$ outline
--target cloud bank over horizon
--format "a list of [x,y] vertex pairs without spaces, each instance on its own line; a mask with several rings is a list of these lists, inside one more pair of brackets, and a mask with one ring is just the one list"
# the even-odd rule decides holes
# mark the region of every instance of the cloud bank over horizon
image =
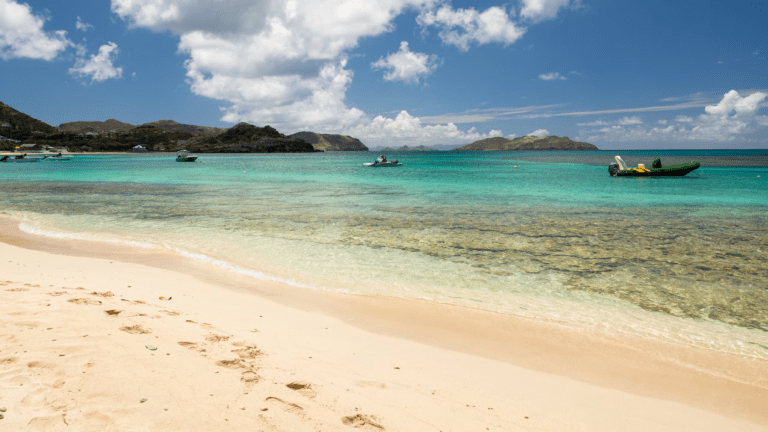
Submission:
[[[222,121],[234,123],[243,121],[269,125],[289,131],[306,130],[350,134],[374,145],[408,143],[416,145],[434,143],[458,144],[495,135],[498,131],[479,133],[474,129],[462,131],[453,122],[446,125],[425,125],[404,110],[394,118],[372,116],[346,103],[346,94],[354,79],[354,71],[347,68],[349,55],[362,38],[379,36],[392,31],[395,18],[407,11],[418,12],[414,26],[426,33],[434,27],[443,43],[464,52],[475,46],[494,43],[508,46],[523,36],[525,29],[513,21],[516,11],[493,5],[485,10],[455,9],[447,2],[436,0],[389,0],[381,2],[361,2],[353,0],[320,0],[312,2],[289,0],[262,1],[228,0],[213,3],[193,0],[112,0],[111,10],[131,26],[161,32],[170,31],[180,36],[178,51],[189,56],[185,64],[192,93],[229,103],[223,107]],[[435,54],[411,52],[407,41],[402,41],[398,51],[371,64],[373,68],[385,70],[384,80],[414,83],[433,72],[438,65]],[[570,4],[570,0],[524,0],[521,6],[527,22],[539,21],[556,17],[558,10]]]
[[680,115],[671,120],[657,120],[658,127],[646,125],[639,116],[625,117],[613,122],[598,121],[578,124],[582,126],[604,126],[597,129],[580,129],[578,139],[601,143],[610,142],[670,142],[675,143],[695,141],[704,142],[724,142],[748,139],[749,135],[768,129],[768,116],[760,113],[760,109],[768,106],[765,102],[768,97],[768,92],[758,91],[742,97],[737,90],[731,90],[715,105],[705,106],[704,112],[696,117]]

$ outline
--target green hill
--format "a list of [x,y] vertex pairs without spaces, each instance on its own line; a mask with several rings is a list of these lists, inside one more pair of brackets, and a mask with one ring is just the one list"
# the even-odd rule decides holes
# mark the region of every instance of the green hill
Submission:
[[[228,129],[181,124],[171,120],[163,120],[139,126],[135,126],[112,119],[103,122],[97,121],[83,121],[64,123],[55,128],[16,110],[0,102],[0,136],[20,141],[24,144],[37,144],[58,147],[67,147],[71,152],[84,151],[94,151],[127,152],[139,144],[150,151],[169,152],[185,149],[198,153],[237,152],[318,152],[312,145],[300,139],[286,136],[269,126],[261,128],[245,123],[241,123]],[[0,143],[0,150],[13,150],[19,143],[3,139]],[[89,135],[84,132],[96,132]]]
[[120,132],[127,132],[135,128],[135,125],[124,123],[114,119],[110,119],[105,121],[81,121],[65,123],[60,124],[57,129],[61,132],[69,132],[84,133],[88,132],[107,133],[111,131]]
[[386,148],[381,149],[381,152],[399,152],[420,151],[435,151],[435,149],[423,146],[423,145],[415,147],[409,147],[406,145],[398,148],[384,147]]
[[290,137],[301,139],[313,145],[314,149],[325,151],[368,151],[368,149],[359,139],[348,136],[331,134],[320,134],[312,132],[304,131],[290,135]]
[[[57,132],[56,128],[32,117],[20,112],[5,104],[0,101],[0,136],[7,138],[23,141],[35,137]],[[12,148],[10,142],[2,142],[9,147],[8,149]]]
[[217,135],[226,132],[227,128],[220,128],[183,124],[170,120],[161,120],[154,122],[144,124],[146,125],[155,126],[162,130],[170,132],[188,132],[198,134],[202,134],[210,136]]
[[240,123],[222,133],[200,140],[191,140],[185,144],[190,151],[199,152],[310,152],[318,151],[312,145],[304,140],[284,135],[268,125],[262,128],[245,123]]
[[462,147],[453,149],[459,151],[499,151],[522,150],[597,150],[598,148],[592,144],[573,141],[566,137],[549,136],[545,137],[526,136],[517,138],[512,140],[501,137],[490,138],[478,141]]

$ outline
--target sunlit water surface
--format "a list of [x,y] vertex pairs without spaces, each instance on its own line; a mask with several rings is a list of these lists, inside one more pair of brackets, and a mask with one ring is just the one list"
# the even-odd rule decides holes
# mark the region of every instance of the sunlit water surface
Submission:
[[644,337],[738,354],[761,361],[768,360],[768,232],[765,215],[768,208],[768,156],[766,151],[708,151],[621,152],[628,164],[649,163],[658,154],[666,165],[694,160],[703,162],[700,177],[668,178],[611,178],[606,170],[615,153],[601,152],[449,152],[390,155],[404,164],[395,168],[364,168],[376,155],[365,152],[275,155],[202,155],[197,163],[176,163],[170,154],[76,156],[74,160],[25,164],[0,164],[0,211],[19,217],[24,231],[46,236],[118,243],[167,250],[254,278],[283,281],[299,287],[431,300],[560,323],[578,328]]

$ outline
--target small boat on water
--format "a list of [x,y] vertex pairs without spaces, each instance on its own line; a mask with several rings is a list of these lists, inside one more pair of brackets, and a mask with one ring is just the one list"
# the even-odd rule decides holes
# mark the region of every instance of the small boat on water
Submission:
[[56,154],[58,155],[51,155],[53,156],[48,155],[43,158],[44,160],[61,161],[71,160],[72,156],[67,155],[63,155],[60,153]]
[[31,158],[24,154],[23,155],[13,156],[6,155],[0,158],[0,162],[13,163],[20,163],[35,162],[39,162],[45,158]]
[[700,167],[700,162],[693,162],[666,166],[662,166],[660,158],[653,159],[652,168],[646,168],[644,164],[639,164],[638,167],[630,167],[622,160],[620,156],[615,156],[616,163],[609,165],[609,172],[611,176],[651,177],[684,176]]
[[176,162],[195,162],[198,157],[196,156],[189,156],[189,152],[186,150],[181,150],[177,152],[176,157]]
[[385,167],[402,166],[402,164],[398,162],[398,160],[391,161],[387,160],[382,154],[377,160],[372,163],[363,163],[363,166],[372,167]]

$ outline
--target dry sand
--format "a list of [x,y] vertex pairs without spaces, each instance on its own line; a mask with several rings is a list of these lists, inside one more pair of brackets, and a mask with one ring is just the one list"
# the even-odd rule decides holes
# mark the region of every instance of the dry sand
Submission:
[[0,405],[6,408],[0,430],[155,431],[351,431],[518,431],[768,431],[768,397],[765,365],[720,355],[640,341],[616,341],[540,323],[425,302],[325,293],[234,277],[170,256],[161,256],[90,243],[33,238],[16,230],[14,221],[0,217]]

